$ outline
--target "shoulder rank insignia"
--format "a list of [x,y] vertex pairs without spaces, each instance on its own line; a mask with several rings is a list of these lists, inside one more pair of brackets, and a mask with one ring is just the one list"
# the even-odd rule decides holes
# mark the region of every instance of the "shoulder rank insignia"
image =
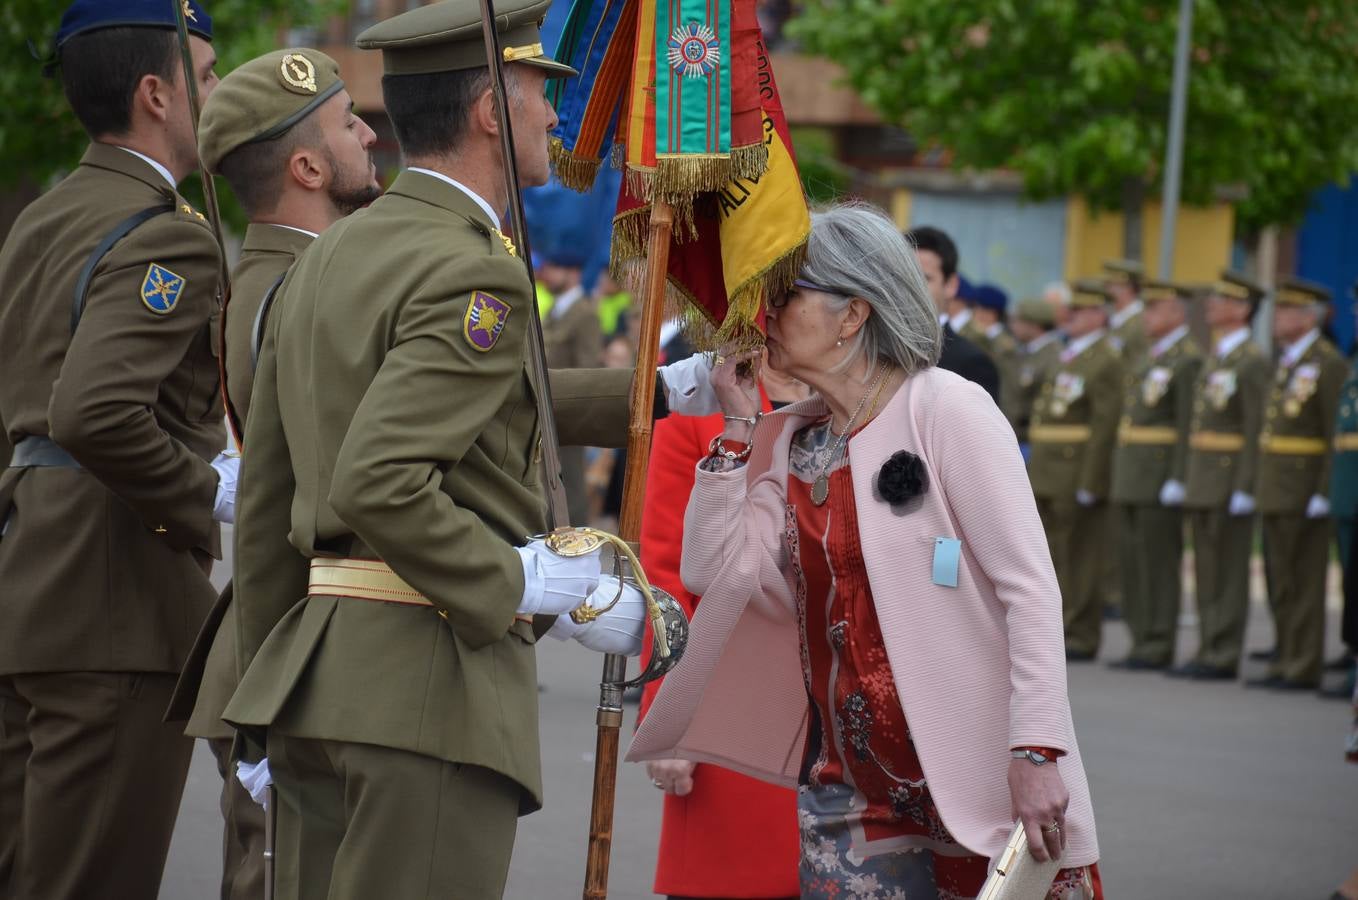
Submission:
[[185,279],[156,263],[150,263],[141,287],[141,298],[146,307],[157,315],[167,315],[174,310],[185,286]]
[[511,308],[508,304],[491,295],[481,291],[474,291],[468,305],[464,319],[464,337],[473,348],[480,352],[487,352],[494,347],[505,327]]
[[509,254],[513,257],[517,258],[517,250],[512,240],[505,234],[498,229],[492,229],[492,233],[501,240]]

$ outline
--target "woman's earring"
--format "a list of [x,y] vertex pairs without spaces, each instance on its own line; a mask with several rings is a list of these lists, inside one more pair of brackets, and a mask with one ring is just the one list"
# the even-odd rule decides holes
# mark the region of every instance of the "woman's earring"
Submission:
[[842,346],[844,342],[842,338],[840,338],[836,343],[837,348]]

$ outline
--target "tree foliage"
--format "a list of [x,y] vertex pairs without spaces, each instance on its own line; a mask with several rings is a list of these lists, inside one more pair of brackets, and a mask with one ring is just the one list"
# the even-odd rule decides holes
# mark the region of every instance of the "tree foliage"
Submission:
[[[67,3],[50,0],[5,0],[0,16],[0,95],[6,99],[0,106],[0,189],[24,181],[41,186],[76,164],[88,140],[64,101],[59,78],[44,76],[40,59],[51,56],[52,41]],[[279,30],[286,25],[300,26],[321,21],[344,6],[335,0],[316,3],[308,0],[210,0],[206,5],[213,18],[214,43],[219,59],[217,70],[221,75],[247,59],[277,47]]]
[[[843,66],[852,85],[884,118],[908,128],[920,142],[946,148],[956,165],[971,168],[1009,168],[1021,174],[1029,194],[1039,199],[1078,191],[1102,208],[1118,207],[1130,188],[1159,190],[1165,150],[1178,10],[1178,0],[808,0],[792,31],[810,52],[825,55]],[[1358,163],[1358,4],[1350,0],[1196,0],[1182,192],[1187,203],[1210,203],[1223,187],[1243,187],[1248,194],[1237,206],[1240,222],[1248,228],[1292,222],[1303,215],[1312,192],[1329,181],[1345,181]]]

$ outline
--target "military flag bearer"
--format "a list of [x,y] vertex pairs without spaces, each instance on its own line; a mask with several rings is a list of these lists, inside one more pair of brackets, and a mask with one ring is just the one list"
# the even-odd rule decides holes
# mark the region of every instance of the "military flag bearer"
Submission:
[[1183,286],[1151,280],[1143,292],[1145,326],[1151,343],[1146,354],[1129,369],[1113,467],[1112,501],[1119,520],[1123,609],[1132,640],[1128,656],[1112,665],[1131,670],[1167,669],[1173,659],[1180,603],[1183,524],[1181,508],[1185,491],[1188,439],[1196,379],[1202,363],[1201,351],[1188,333],[1187,310],[1192,291]]
[[1030,443],[1029,473],[1049,543],[1063,598],[1067,659],[1074,661],[1093,660],[1100,644],[1103,589],[1100,578],[1110,487],[1110,470],[1122,399],[1122,362],[1107,338],[1107,299],[1101,282],[1087,279],[1075,283],[1067,329],[1071,339],[1036,400],[1029,431]]
[[[232,278],[231,298],[227,308],[224,348],[228,395],[239,423],[247,419],[259,335],[274,293],[297,256],[327,227],[381,194],[370,152],[376,134],[356,115],[335,61],[309,47],[276,51],[247,62],[223,78],[204,107],[199,125],[199,153],[206,171],[223,174],[250,219]],[[255,900],[263,895],[264,812],[243,789],[229,757],[234,733],[220,716],[236,685],[235,615],[231,585],[226,586],[193,649],[171,706],[171,718],[188,719],[187,734],[208,739],[224,780],[221,807],[225,821],[222,899]]]
[[1319,334],[1331,295],[1326,287],[1295,278],[1281,282],[1275,294],[1274,333],[1280,352],[1264,412],[1256,493],[1263,526],[1263,542],[1278,653],[1264,677],[1247,682],[1251,686],[1288,690],[1315,690],[1319,685],[1324,649],[1325,597],[1330,541],[1329,479],[1335,422],[1346,367],[1340,353]]
[[[220,250],[207,221],[176,192],[176,184],[197,168],[197,149],[173,6],[163,0],[76,0],[62,15],[54,59],[68,103],[92,141],[75,170],[21,213],[0,252],[0,415],[15,451],[0,481],[0,855],[0,895],[13,898],[155,900],[192,753],[193,741],[162,719],[180,668],[215,595],[208,574],[220,554],[218,522],[231,519],[237,460],[225,456],[214,329],[219,307]],[[192,69],[200,98],[216,85],[211,19],[196,0],[185,0]]]

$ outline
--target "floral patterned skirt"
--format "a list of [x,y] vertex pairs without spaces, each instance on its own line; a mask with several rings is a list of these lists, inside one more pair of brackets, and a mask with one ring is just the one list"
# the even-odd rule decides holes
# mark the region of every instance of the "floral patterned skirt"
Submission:
[[[804,785],[798,789],[798,813],[801,848],[799,871],[802,900],[968,900],[977,896],[988,875],[988,860],[965,849],[946,833],[903,838],[898,847],[862,858],[853,848],[853,789],[841,783],[821,786]],[[1088,867],[1060,870],[1047,900],[1100,900]],[[926,805],[933,806],[924,787]]]

